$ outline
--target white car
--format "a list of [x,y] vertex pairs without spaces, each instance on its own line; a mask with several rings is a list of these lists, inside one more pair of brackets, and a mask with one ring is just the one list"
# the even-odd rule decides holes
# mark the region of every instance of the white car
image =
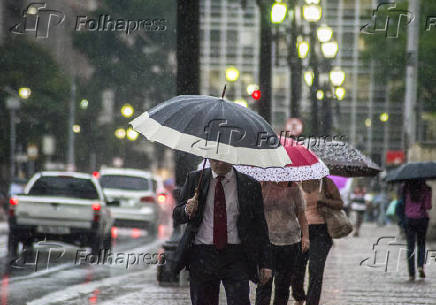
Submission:
[[45,239],[51,239],[77,243],[82,247],[90,247],[95,254],[102,249],[111,249],[111,234],[112,220],[108,206],[109,204],[117,205],[117,202],[107,202],[97,179],[88,174],[72,172],[38,172],[30,179],[24,190],[24,194],[14,194],[9,201],[9,237],[8,246],[10,256],[16,256],[19,243],[23,243],[24,248],[31,247],[34,241]]
[[129,227],[143,228],[152,234],[156,234],[160,215],[160,209],[158,199],[158,191],[163,187],[161,179],[157,178],[149,172],[135,169],[109,168],[103,168],[99,173],[99,180],[105,195],[109,200],[115,200],[120,202],[119,207],[111,207],[112,215],[115,219],[114,226]]

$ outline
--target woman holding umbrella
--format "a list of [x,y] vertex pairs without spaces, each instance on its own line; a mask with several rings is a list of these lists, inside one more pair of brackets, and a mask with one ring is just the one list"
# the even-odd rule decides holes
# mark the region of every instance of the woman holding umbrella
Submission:
[[409,180],[405,183],[403,192],[405,205],[406,227],[406,232],[408,248],[408,262],[409,280],[413,281],[415,278],[415,242],[417,242],[417,262],[419,277],[421,278],[425,278],[424,266],[425,256],[425,242],[429,219],[428,210],[432,208],[432,189],[425,184],[425,180],[418,179],[416,180]]
[[402,193],[403,195],[405,223],[405,227],[408,247],[408,258],[409,280],[413,281],[415,278],[415,242],[417,242],[418,251],[417,252],[417,261],[419,276],[425,278],[424,266],[425,256],[425,241],[429,218],[428,212],[432,207],[432,189],[425,184],[425,179],[436,179],[436,162],[431,161],[429,162],[413,162],[404,164],[388,173],[386,177],[386,181],[391,182],[405,182]]
[[[297,272],[297,264],[302,252],[306,253],[310,246],[308,225],[304,211],[304,201],[301,190],[295,181],[310,180],[319,180],[330,173],[324,163],[320,160],[310,151],[290,138],[282,138],[281,143],[288,153],[292,163],[282,168],[271,168],[263,169],[256,167],[236,166],[237,170],[252,176],[261,182],[264,201],[265,216],[268,226],[270,241],[272,245],[273,261],[273,278],[264,285],[256,287],[256,305],[270,304],[273,280],[275,289],[273,304],[287,304],[289,297],[289,289],[291,285],[293,275]],[[304,302],[304,291],[300,292],[298,302]],[[294,296],[297,288],[292,284]]]

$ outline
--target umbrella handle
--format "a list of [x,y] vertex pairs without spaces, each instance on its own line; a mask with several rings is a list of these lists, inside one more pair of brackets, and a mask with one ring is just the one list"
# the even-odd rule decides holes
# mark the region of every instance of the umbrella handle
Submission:
[[203,162],[202,171],[200,175],[200,177],[196,189],[195,187],[195,192],[194,197],[196,204],[193,208],[193,213],[197,210],[198,206],[198,200],[200,188],[202,181],[204,170],[206,162],[207,159],[205,158]]

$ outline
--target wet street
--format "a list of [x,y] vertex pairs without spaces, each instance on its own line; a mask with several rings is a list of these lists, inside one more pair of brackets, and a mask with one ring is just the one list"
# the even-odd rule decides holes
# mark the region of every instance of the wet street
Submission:
[[[372,224],[365,224],[362,228],[361,237],[349,237],[340,240],[336,240],[327,260],[321,304],[325,305],[384,304],[436,304],[436,244],[431,242],[428,246],[426,268],[427,278],[409,282],[405,261],[405,249],[404,240],[394,239],[398,228],[394,226],[378,227]],[[75,264],[71,253],[63,256],[63,263],[48,269],[35,272],[19,270],[12,270],[9,275],[3,275],[1,290],[1,305],[34,304],[119,304],[186,305],[190,304],[188,287],[162,287],[156,283],[156,264],[134,264],[127,268],[121,263],[113,265]],[[114,245],[114,253],[156,253],[165,238],[162,234],[157,240],[146,236],[137,236],[133,232],[124,231],[122,236],[118,236]],[[254,304],[255,285],[251,286],[251,299]],[[226,304],[224,291],[222,291],[220,304]],[[28,269],[35,267],[30,263]]]
[[33,304],[99,304],[116,296],[133,292],[139,289],[137,281],[149,269],[155,270],[158,249],[163,240],[168,237],[167,227],[161,226],[158,236],[149,236],[148,232],[139,229],[119,228],[112,231],[113,241],[112,258],[101,253],[99,258],[88,254],[88,249],[80,249],[71,245],[50,241],[35,243],[33,252],[27,252],[11,262],[7,257],[7,227],[1,225],[0,248],[1,278],[1,290],[0,304],[4,305]]

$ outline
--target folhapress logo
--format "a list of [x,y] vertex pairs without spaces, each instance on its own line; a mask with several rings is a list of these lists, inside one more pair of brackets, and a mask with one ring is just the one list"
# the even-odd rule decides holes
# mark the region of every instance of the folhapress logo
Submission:
[[21,22],[13,26],[9,31],[15,34],[24,34],[27,32],[35,32],[35,38],[48,38],[50,28],[60,24],[65,20],[65,15],[62,11],[46,9],[46,3],[30,3],[27,7],[23,12],[23,14]]
[[414,20],[414,16],[412,12],[405,10],[396,9],[396,3],[382,3],[378,5],[376,10],[373,10],[373,14],[371,20],[371,22],[361,27],[361,32],[365,34],[369,34],[384,33],[386,38],[398,38],[402,23],[408,25]]

